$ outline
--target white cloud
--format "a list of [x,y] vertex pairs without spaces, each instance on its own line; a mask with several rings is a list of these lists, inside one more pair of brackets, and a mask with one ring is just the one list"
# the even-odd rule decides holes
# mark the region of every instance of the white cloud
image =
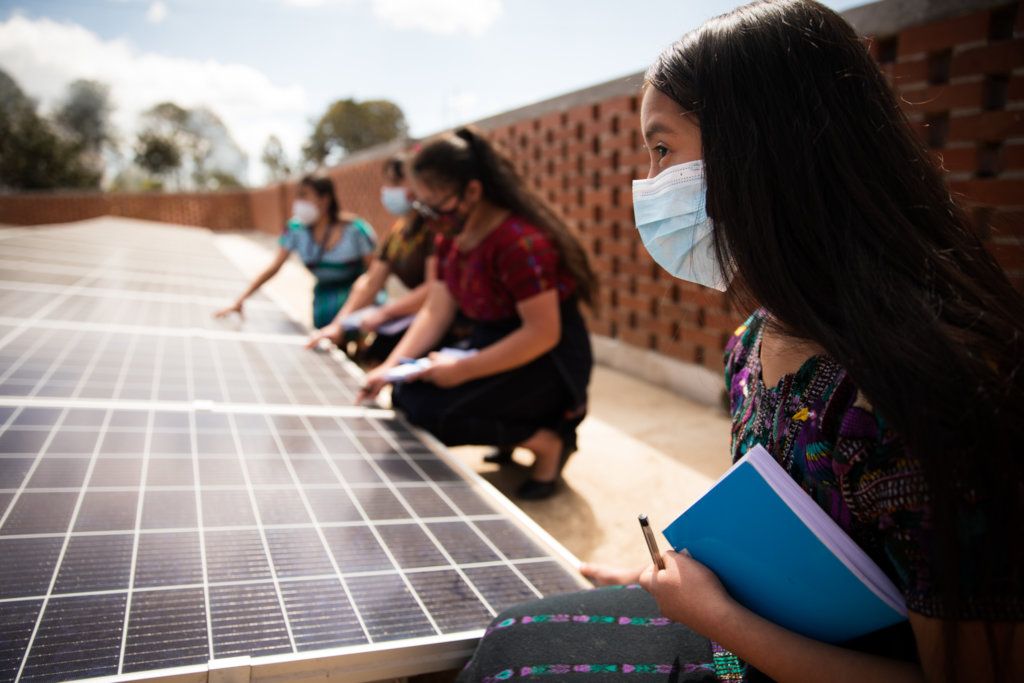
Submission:
[[149,5],[146,18],[148,22],[156,24],[163,22],[166,18],[168,14],[168,10],[167,5],[163,2],[159,0]]
[[232,136],[249,156],[249,181],[255,183],[264,178],[259,158],[269,134],[277,135],[291,155],[298,150],[307,132],[307,94],[300,85],[283,86],[272,83],[266,75],[250,66],[217,62],[171,58],[141,51],[123,39],[105,40],[79,25],[58,23],[48,19],[31,20],[15,14],[6,22],[0,21],[0,67],[9,73],[28,95],[38,100],[44,113],[59,104],[69,83],[78,78],[93,79],[110,85],[114,109],[113,120],[124,143],[130,143],[135,137],[138,113],[160,102],[170,101],[187,108],[207,106],[223,120]]
[[501,0],[371,0],[374,13],[377,17],[399,29],[418,29],[433,33],[450,34],[466,31],[473,35],[480,35],[498,20],[502,13]]
[[[496,22],[502,14],[502,0],[369,0],[374,15],[388,25],[403,30],[419,30],[431,33],[450,35],[464,31],[474,35],[480,35]],[[350,4],[356,0],[282,0],[286,5],[302,8],[319,8],[333,5]]]

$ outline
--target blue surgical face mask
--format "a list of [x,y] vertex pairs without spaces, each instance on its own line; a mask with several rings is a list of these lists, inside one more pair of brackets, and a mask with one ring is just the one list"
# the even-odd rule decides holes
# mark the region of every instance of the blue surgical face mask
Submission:
[[654,178],[634,181],[632,185],[635,222],[643,243],[652,258],[669,273],[678,278],[724,291],[727,285],[718,262],[713,239],[713,223],[706,213],[706,190],[703,162],[699,160],[667,168]]
[[383,187],[381,191],[381,201],[386,210],[393,215],[404,215],[412,209],[412,204],[407,195],[407,190],[403,187],[395,186]]

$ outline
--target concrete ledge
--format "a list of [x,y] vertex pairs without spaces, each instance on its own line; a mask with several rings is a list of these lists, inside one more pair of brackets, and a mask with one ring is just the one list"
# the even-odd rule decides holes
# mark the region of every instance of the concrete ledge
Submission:
[[596,362],[703,405],[715,407],[721,406],[725,389],[722,373],[712,371],[705,367],[679,361],[650,350],[635,347],[613,338],[592,334],[591,339]]

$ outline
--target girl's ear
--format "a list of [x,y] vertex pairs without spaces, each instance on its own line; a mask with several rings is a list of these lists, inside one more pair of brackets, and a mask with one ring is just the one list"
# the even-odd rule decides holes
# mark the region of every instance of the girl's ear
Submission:
[[483,187],[481,182],[477,179],[473,179],[468,182],[464,191],[463,198],[466,201],[471,204],[476,204],[483,196]]

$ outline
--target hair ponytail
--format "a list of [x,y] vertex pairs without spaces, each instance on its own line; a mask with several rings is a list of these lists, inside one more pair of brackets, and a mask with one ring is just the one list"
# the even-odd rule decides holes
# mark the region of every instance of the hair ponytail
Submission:
[[472,128],[463,127],[427,143],[412,160],[412,173],[427,183],[462,191],[471,180],[479,180],[483,189],[483,195],[487,200],[524,218],[538,227],[554,242],[562,260],[576,284],[576,292],[581,300],[595,310],[598,303],[598,281],[591,268],[586,253],[563,219],[540,197],[527,187],[510,159]]

